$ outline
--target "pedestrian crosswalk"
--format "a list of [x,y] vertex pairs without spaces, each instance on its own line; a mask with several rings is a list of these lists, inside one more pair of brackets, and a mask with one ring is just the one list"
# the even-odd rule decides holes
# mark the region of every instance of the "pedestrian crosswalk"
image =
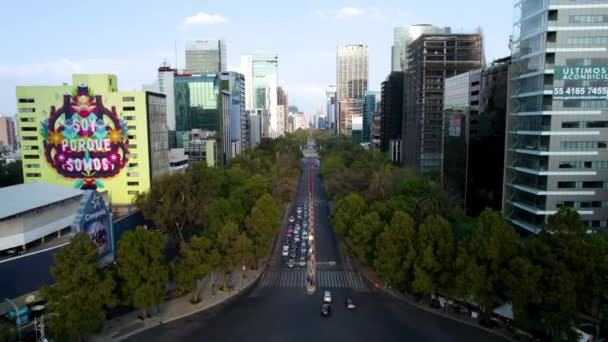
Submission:
[[[316,274],[317,288],[350,288],[361,291],[367,290],[358,272],[339,270],[317,270]],[[303,269],[284,269],[270,270],[266,272],[260,282],[260,287],[273,288],[304,288],[306,285],[306,271]]]
[[351,271],[329,270],[318,270],[316,275],[317,279],[317,283],[319,287],[324,288],[343,288],[362,289],[360,290],[366,289],[364,284],[359,273]]

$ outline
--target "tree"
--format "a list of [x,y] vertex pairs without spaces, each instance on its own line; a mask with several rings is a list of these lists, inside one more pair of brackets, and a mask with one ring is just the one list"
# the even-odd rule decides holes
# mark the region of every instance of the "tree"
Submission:
[[193,193],[194,182],[191,173],[188,172],[184,174],[174,174],[164,175],[156,179],[153,183],[149,191],[138,195],[135,200],[136,206],[141,210],[145,217],[150,219],[157,225],[167,230],[172,233],[177,233],[182,244],[186,242],[183,234],[184,228],[202,228],[207,219],[206,208],[203,204],[200,193]]
[[559,233],[576,235],[581,236],[586,233],[586,229],[580,217],[579,213],[575,210],[569,207],[561,206],[555,214],[551,215],[547,218],[547,224],[546,229],[553,233]]
[[235,260],[240,261],[241,265],[243,266],[250,261],[253,260],[254,254],[254,248],[253,241],[247,236],[246,232],[241,232],[238,236],[233,245],[230,249],[228,253],[232,254]]
[[0,323],[0,342],[17,342],[18,340],[18,333],[14,325],[7,322],[3,322],[5,323]]
[[348,231],[354,224],[364,213],[366,209],[366,204],[363,198],[358,193],[353,193],[340,200],[336,203],[333,215],[331,217],[331,225],[338,238],[343,239],[347,236]]
[[598,299],[600,303],[599,316],[604,318],[603,319],[605,323],[608,319],[608,233],[601,233],[590,236],[590,241],[593,264],[592,281],[591,280],[594,297]]
[[239,236],[239,231],[237,226],[232,222],[228,221],[217,235],[216,241],[220,254],[220,260],[219,267],[223,275],[222,288],[224,288],[226,283],[226,279],[225,275],[231,271],[240,261],[239,256],[233,253],[233,248]]
[[418,257],[414,266],[414,280],[412,284],[413,289],[425,294],[434,294],[438,292],[446,292],[451,290],[450,285],[450,281],[452,274],[452,264],[455,251],[455,247],[452,229],[448,221],[439,216],[429,216],[419,228],[417,242]]
[[362,262],[371,263],[374,259],[374,254],[376,243],[376,238],[384,229],[384,224],[380,219],[379,214],[375,212],[371,212],[360,217],[354,225],[352,229],[349,230],[345,241],[349,251]]
[[438,183],[430,182],[424,191],[417,196],[415,210],[415,219],[418,225],[422,223],[427,216],[438,215],[444,215],[447,207],[447,195],[441,188]]
[[21,184],[23,183],[22,160],[16,160],[15,162],[7,163],[7,161],[3,159],[0,159],[0,188],[12,185]]
[[396,285],[403,289],[409,288],[411,282],[412,266],[416,257],[416,231],[413,219],[407,214],[401,211],[396,211],[389,225],[387,225],[376,241],[376,258],[374,262],[374,266],[380,278],[386,283]]
[[85,232],[79,232],[71,239],[71,243],[59,251],[55,256],[55,264],[51,269],[51,273],[55,281],[55,285],[42,288],[41,292],[48,305],[49,310],[57,314],[50,316],[49,326],[52,335],[61,340],[73,340],[77,341],[100,330],[106,317],[106,308],[115,305],[115,299],[112,294],[115,284],[113,279],[105,273],[98,259],[98,249]]
[[541,279],[543,272],[541,267],[532,263],[527,257],[517,257],[509,263],[509,271],[506,273],[505,282],[507,286],[507,293],[512,302],[512,307],[515,323],[520,327],[526,330],[531,330],[538,324],[538,318],[532,308],[541,303],[542,299]]
[[199,280],[203,279],[208,274],[212,268],[218,264],[220,256],[217,250],[212,248],[212,241],[205,237],[195,236],[189,241],[188,245],[180,250],[180,257],[172,262],[173,278],[179,286],[192,293],[191,302],[194,304],[199,302]]
[[232,191],[231,195],[237,199],[241,202],[245,211],[246,212],[250,211],[256,201],[261,196],[268,191],[269,187],[269,182],[263,175],[259,174],[254,174],[252,177],[248,178],[242,186],[238,186]]
[[234,222],[237,226],[241,226],[244,222],[246,215],[246,213],[239,199],[232,197],[227,198],[221,197],[213,200],[209,203],[208,208],[209,221],[207,229],[212,237],[214,235],[229,221]]
[[138,226],[135,230],[126,232],[118,243],[118,257],[120,265],[118,272],[120,276],[124,279],[127,292],[131,294],[134,306],[141,311],[141,318],[144,319],[148,316],[148,308],[155,304],[159,304],[164,300],[166,283],[169,281],[169,269],[166,263],[164,252],[164,248],[165,238],[160,233],[148,230]]
[[260,197],[251,210],[250,214],[247,218],[245,223],[247,236],[252,240],[254,247],[255,262],[254,267],[257,267],[259,259],[267,255],[270,244],[280,225],[280,212],[274,200],[269,194],[266,193]]
[[456,263],[459,272],[456,278],[459,293],[464,296],[470,295],[471,299],[480,305],[485,316],[489,315],[497,297],[502,291],[506,291],[504,284],[504,274],[503,270],[507,269],[509,262],[517,256],[518,246],[518,237],[512,227],[508,225],[500,213],[487,208],[479,217],[478,226],[474,229],[470,238],[464,241],[459,248]]

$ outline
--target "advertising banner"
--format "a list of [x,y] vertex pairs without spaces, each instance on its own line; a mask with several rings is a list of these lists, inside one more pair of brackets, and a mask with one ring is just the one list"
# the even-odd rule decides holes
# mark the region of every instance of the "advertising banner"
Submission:
[[105,202],[100,193],[95,190],[88,190],[83,196],[80,208],[77,214],[74,222],[72,226],[72,232],[74,233],[82,231],[87,233],[93,242],[97,245],[99,252],[99,256],[103,263],[109,263],[113,261],[114,257],[113,252],[113,248],[111,218],[110,212]]
[[572,80],[576,81],[593,80],[608,80],[608,66],[555,66],[554,71],[554,80]]
[[556,66],[554,69],[554,80],[558,80],[569,81],[566,86],[554,87],[552,94],[554,100],[608,100],[608,66],[596,65],[590,66]]

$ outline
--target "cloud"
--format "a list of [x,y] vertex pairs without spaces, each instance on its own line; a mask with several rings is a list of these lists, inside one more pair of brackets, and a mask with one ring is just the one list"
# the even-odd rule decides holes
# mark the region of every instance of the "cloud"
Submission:
[[366,12],[364,9],[352,7],[344,7],[336,11],[336,18],[339,19],[356,16],[361,16],[366,14]]
[[192,25],[211,24],[215,24],[227,22],[229,21],[228,18],[222,16],[217,14],[210,14],[203,12],[199,12],[192,16],[186,17],[184,20],[184,25]]
[[326,16],[325,12],[319,9],[316,9],[314,12],[315,15],[320,17],[324,17]]

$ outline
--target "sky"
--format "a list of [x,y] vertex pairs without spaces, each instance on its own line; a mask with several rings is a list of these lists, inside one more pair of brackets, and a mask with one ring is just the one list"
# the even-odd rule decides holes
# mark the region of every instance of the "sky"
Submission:
[[184,68],[184,44],[185,40],[224,38],[227,44],[228,71],[240,71],[240,55],[254,53],[277,53],[279,58],[279,84],[288,90],[290,105],[295,105],[308,114],[324,106],[325,87],[336,82],[336,49],[339,44],[366,44],[369,50],[369,90],[379,90],[381,83],[390,72],[393,27],[423,23],[462,29],[482,28],[487,62],[509,55],[508,40],[512,25],[512,0],[298,0],[217,0],[213,1],[173,0],[110,0],[93,2],[78,0],[22,0],[7,2],[0,13],[0,37],[3,47],[0,51],[0,114],[13,115],[16,111],[15,86],[20,85],[58,85],[65,82],[70,83],[72,73],[110,73],[118,75],[119,90],[141,90],[141,85],[155,81],[158,67],[165,60],[174,67]]

